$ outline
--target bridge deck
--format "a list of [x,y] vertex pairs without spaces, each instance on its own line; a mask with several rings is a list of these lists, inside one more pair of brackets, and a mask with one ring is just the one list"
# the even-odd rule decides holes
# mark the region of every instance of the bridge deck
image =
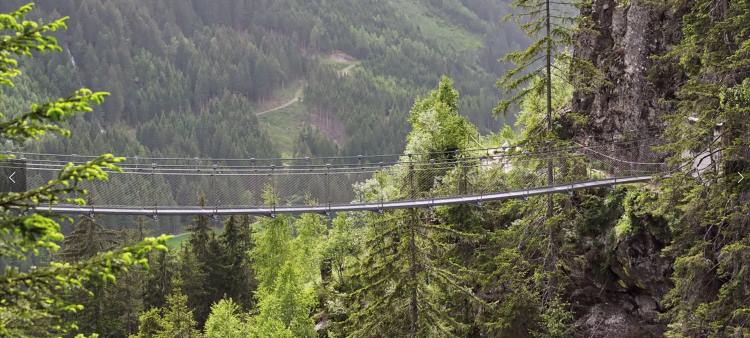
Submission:
[[36,210],[67,214],[137,215],[150,216],[187,216],[204,215],[209,216],[218,215],[264,215],[285,214],[326,213],[365,211],[377,211],[393,209],[418,208],[424,208],[436,206],[470,204],[535,196],[608,186],[647,182],[653,180],[656,176],[635,176],[637,177],[615,178],[559,185],[483,195],[400,201],[376,203],[358,203],[343,205],[325,205],[294,207],[238,208],[209,208],[196,206],[188,207],[158,207],[152,208],[110,207],[59,205],[48,207],[41,207]]

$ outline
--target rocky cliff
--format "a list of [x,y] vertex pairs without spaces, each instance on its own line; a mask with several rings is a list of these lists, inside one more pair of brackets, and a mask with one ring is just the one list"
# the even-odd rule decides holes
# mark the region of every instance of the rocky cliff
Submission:
[[[594,0],[590,7],[582,10],[582,14],[590,21],[590,29],[578,35],[574,52],[576,57],[588,60],[602,72],[606,81],[596,85],[592,91],[574,93],[571,110],[586,117],[586,123],[575,131],[575,138],[582,141],[601,142],[617,139],[634,139],[658,135],[663,128],[662,118],[671,111],[669,102],[682,78],[676,68],[668,62],[654,59],[680,40],[682,9],[667,6],[646,0],[633,0],[626,3],[615,0]],[[646,222],[651,224],[621,238],[612,239],[611,234],[600,233],[592,242],[608,243],[606,248],[591,247],[586,257],[587,271],[575,278],[576,287],[571,294],[571,300],[577,315],[576,336],[589,337],[661,337],[665,328],[656,315],[662,310],[659,302],[670,286],[671,261],[660,253],[669,242],[667,225],[656,222]],[[633,159],[643,158],[648,150],[644,148],[631,154]]]
[[604,74],[606,81],[597,85],[592,92],[575,92],[572,106],[572,110],[587,116],[587,124],[578,131],[577,138],[591,138],[602,141],[610,138],[639,136],[663,129],[661,118],[669,109],[669,105],[663,101],[672,97],[676,84],[681,80],[678,72],[667,63],[654,61],[654,56],[663,54],[669,46],[679,41],[682,10],[647,0],[634,0],[624,3],[620,0],[594,0],[591,6],[582,10],[582,15],[590,20],[590,29],[578,35],[574,52],[575,56],[589,61]]

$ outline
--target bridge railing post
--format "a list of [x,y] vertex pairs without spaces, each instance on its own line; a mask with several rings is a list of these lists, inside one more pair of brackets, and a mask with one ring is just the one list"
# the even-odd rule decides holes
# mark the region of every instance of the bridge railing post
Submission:
[[218,164],[214,162],[212,166],[211,183],[211,188],[213,193],[214,211],[215,214],[218,210],[220,202],[219,199],[219,193],[216,184],[217,184],[216,179],[216,178],[218,171]]
[[407,176],[409,179],[409,186],[410,184],[408,196],[407,198],[412,199],[416,198],[417,197],[417,193],[415,183],[415,177],[416,173],[414,165],[413,158],[412,154],[408,154],[408,171]]
[[271,206],[273,210],[273,214],[275,215],[275,213],[277,201],[280,197],[277,191],[276,180],[276,171],[275,173],[276,168],[275,164],[271,164],[270,169],[269,178],[270,182],[271,194],[272,201],[271,202]]
[[[361,174],[357,181],[360,182],[364,182],[366,178],[366,174],[363,161],[363,155],[357,155],[359,167]],[[357,191],[359,203],[364,203],[365,199],[364,198],[364,193],[363,189],[359,189],[361,190]],[[350,186],[354,187],[354,184]]]
[[326,166],[325,177],[325,200],[326,206],[329,210],[331,206],[331,193],[330,189],[331,181],[331,164],[327,162]]
[[428,174],[428,179],[430,179],[429,187],[428,190],[430,195],[431,201],[431,207],[434,207],[435,201],[435,193],[434,188],[435,176],[433,172],[435,169],[436,162],[434,158],[430,160],[430,168]]
[[153,162],[152,165],[152,170],[151,174],[152,182],[153,199],[154,217],[158,216],[158,197],[157,184],[156,177],[157,163]]
[[[380,208],[381,210],[379,211],[382,211],[384,202],[384,193],[382,181],[379,179],[378,178],[379,188],[379,199],[381,207]],[[382,162],[383,161],[379,162],[379,173],[382,173],[384,167],[384,163]]]

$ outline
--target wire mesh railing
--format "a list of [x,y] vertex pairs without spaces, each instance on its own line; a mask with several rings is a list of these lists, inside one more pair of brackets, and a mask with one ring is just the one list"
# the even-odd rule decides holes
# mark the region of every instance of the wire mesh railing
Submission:
[[[383,206],[387,203],[415,201],[417,206],[432,201],[461,200],[461,197],[480,197],[509,192],[530,192],[546,188],[627,178],[644,178],[668,172],[663,155],[653,151],[654,140],[636,140],[595,145],[572,144],[547,148],[543,151],[529,152],[523,147],[510,147],[416,154],[315,158],[260,159],[131,158],[120,165],[122,172],[110,172],[108,181],[83,182],[81,187],[89,191],[87,208],[68,208],[72,211],[89,210],[93,213],[106,209],[132,209],[144,213],[151,209],[155,215],[161,211],[183,209],[204,212],[234,210],[238,213],[273,212],[277,210],[312,211],[336,210],[340,206]],[[16,158],[23,158],[29,187],[40,185],[54,178],[66,163],[83,163],[92,157],[73,155],[56,155],[33,153],[15,153]],[[553,168],[553,183],[547,182],[547,168],[551,164]]]

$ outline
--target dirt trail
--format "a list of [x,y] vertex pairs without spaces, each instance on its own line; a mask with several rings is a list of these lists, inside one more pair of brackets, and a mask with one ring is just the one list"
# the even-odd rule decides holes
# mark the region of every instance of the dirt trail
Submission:
[[261,116],[270,113],[289,107],[298,102],[303,98],[305,85],[303,85],[296,91],[294,97],[288,101],[280,105],[266,110],[261,112],[256,113],[257,116]]
[[360,62],[356,62],[351,64],[345,68],[340,70],[339,73],[340,76],[348,76],[351,70],[360,64],[358,63]]

